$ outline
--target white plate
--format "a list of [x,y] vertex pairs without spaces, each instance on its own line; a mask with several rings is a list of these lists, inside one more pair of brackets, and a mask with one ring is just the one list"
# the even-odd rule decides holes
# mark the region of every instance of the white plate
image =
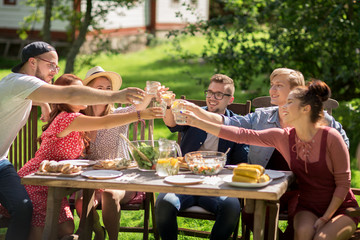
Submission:
[[171,176],[165,177],[164,181],[168,183],[174,184],[177,185],[189,185],[202,183],[204,179],[199,177],[192,176],[180,175],[173,175],[175,176]]
[[123,173],[119,171],[113,170],[93,170],[89,171],[86,171],[81,174],[82,176],[93,179],[110,179],[119,177],[124,174]]
[[266,174],[272,179],[276,179],[281,178],[285,176],[285,173],[280,171],[272,170],[267,170],[269,169],[265,170],[265,174]]
[[233,182],[232,179],[232,175],[229,175],[223,178],[224,182],[225,182],[232,186],[237,187],[254,188],[264,187],[265,186],[269,184],[272,180],[271,178],[269,181],[261,183],[255,183],[237,182]]
[[84,160],[77,159],[73,160],[62,160],[58,162],[65,163],[69,163],[76,166],[80,166],[85,167],[95,165],[96,161],[90,160]]
[[236,165],[225,165],[224,168],[226,168],[230,170],[232,170],[238,166]]

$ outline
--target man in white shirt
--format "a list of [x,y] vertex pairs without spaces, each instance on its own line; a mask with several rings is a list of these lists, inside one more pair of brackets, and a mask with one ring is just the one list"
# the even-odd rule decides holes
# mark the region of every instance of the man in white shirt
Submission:
[[24,126],[30,113],[32,105],[47,106],[47,103],[66,103],[80,105],[88,105],[114,103],[116,102],[125,103],[142,100],[144,94],[143,90],[136,88],[129,88],[119,91],[103,91],[91,88],[80,86],[57,86],[49,84],[54,77],[59,72],[58,61],[58,56],[54,47],[44,42],[33,42],[24,47],[22,51],[22,62],[11,70],[14,72],[6,76],[0,81],[0,173],[0,202],[2,206],[6,208],[11,218],[5,239],[27,239],[29,233],[32,214],[32,204],[25,189],[21,184],[20,179],[13,166],[7,159],[8,152],[11,145],[20,129]]

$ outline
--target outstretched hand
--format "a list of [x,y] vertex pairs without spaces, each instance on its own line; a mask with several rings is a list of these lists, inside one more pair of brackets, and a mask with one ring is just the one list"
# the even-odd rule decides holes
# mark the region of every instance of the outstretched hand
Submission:
[[186,109],[187,110],[193,112],[197,110],[199,108],[201,108],[199,106],[193,103],[186,100],[182,100],[180,103],[180,107],[182,104]]
[[119,99],[118,100],[119,103],[127,103],[142,102],[144,98],[145,94],[145,93],[142,89],[133,87],[129,87],[119,91],[118,94]]
[[152,107],[144,110],[140,111],[140,115],[141,119],[147,120],[152,119],[159,118],[163,118],[164,116],[163,109],[160,107]]
[[177,114],[181,114],[186,116],[186,123],[183,124],[177,123],[179,125],[187,125],[191,126],[196,127],[196,124],[200,121],[201,121],[194,113],[194,112],[187,110],[182,110]]

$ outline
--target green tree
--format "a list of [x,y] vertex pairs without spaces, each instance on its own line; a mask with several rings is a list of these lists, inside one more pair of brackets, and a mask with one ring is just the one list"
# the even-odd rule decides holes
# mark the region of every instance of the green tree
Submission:
[[[79,0],[28,0],[26,4],[34,7],[34,11],[31,15],[24,18],[23,27],[20,32],[20,35],[23,39],[27,37],[26,31],[29,30],[34,22],[39,22],[43,21],[42,35],[44,41],[51,42],[51,37],[50,33],[51,21],[56,19],[68,22],[68,33],[70,45],[66,58],[66,62],[65,73],[69,73],[74,72],[74,68],[75,60],[82,46],[86,39],[86,35],[91,27],[95,32],[94,36],[100,38],[102,33],[101,32],[102,27],[98,24],[104,21],[108,13],[115,10],[116,8],[123,7],[130,8],[142,1],[140,0],[112,0],[108,1],[100,0],[102,1],[86,0],[86,5],[85,12],[78,11],[81,1]],[[45,6],[45,16],[43,15],[41,9]],[[104,41],[100,41],[99,47]]]
[[[275,67],[287,67],[297,69],[304,73],[306,78],[314,77],[326,81],[332,89],[334,97],[339,100],[357,97],[360,91],[360,2],[351,0],[342,1],[336,0],[329,1],[325,0],[310,1],[306,0],[235,0],[229,1],[214,0],[222,3],[224,7],[223,11],[217,11],[217,16],[207,21],[201,20],[194,24],[189,24],[184,30],[171,32],[169,36],[184,34],[192,35],[200,33],[206,37],[207,43],[202,52],[202,57],[215,65],[214,72],[221,72],[232,77],[242,89],[247,89],[254,78],[262,77],[264,82],[268,82],[268,76]],[[182,52],[184,58],[194,57]]]

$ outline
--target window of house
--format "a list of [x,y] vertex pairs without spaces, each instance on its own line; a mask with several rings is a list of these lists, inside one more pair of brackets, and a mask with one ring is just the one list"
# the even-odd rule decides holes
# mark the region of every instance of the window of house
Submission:
[[3,5],[16,5],[17,1],[18,0],[3,0]]
[[178,4],[180,1],[181,0],[172,0],[172,3]]

